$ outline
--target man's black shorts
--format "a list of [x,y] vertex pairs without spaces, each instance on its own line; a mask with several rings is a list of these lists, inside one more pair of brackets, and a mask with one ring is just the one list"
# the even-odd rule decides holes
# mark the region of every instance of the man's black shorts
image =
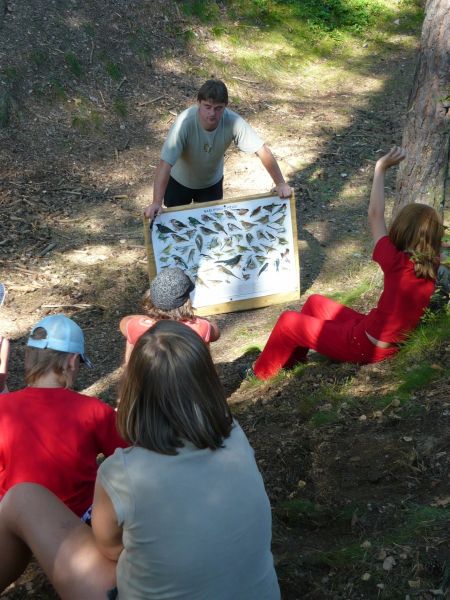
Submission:
[[170,176],[167,188],[164,197],[164,205],[167,207],[174,207],[189,204],[193,201],[196,202],[206,202],[215,200],[219,200],[223,198],[223,178],[217,183],[207,188],[201,189],[193,189],[183,186]]

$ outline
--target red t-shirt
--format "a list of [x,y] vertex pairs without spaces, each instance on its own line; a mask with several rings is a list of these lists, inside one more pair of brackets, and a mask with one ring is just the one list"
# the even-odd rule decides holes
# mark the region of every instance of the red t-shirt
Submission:
[[[129,319],[126,325],[126,339],[130,344],[135,345],[138,339],[152,326],[157,322],[157,321],[146,316],[137,315]],[[207,344],[211,341],[211,325],[208,320],[196,316],[192,321],[182,321],[182,323],[194,330]]]
[[116,430],[116,411],[99,399],[83,395],[66,388],[28,388],[0,396],[0,498],[15,484],[26,482],[41,484],[53,492],[77,515],[82,516],[92,503],[97,469],[96,456],[101,453],[107,456],[112,455],[117,447],[127,446]]
[[376,244],[373,253],[373,260],[379,264],[384,274],[384,288],[376,308],[372,309],[365,319],[366,331],[376,339],[381,341],[394,343],[402,341],[407,333],[415,328],[428,305],[435,288],[435,281],[417,277],[414,270],[414,264],[407,253],[398,250],[388,236],[384,236]]

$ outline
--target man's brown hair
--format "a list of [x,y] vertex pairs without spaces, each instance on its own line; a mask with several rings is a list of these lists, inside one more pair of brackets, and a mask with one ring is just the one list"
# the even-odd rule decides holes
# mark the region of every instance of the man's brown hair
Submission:
[[175,321],[161,320],[140,337],[133,350],[122,381],[118,414],[118,428],[121,435],[132,444],[163,454],[174,456],[187,440],[200,449],[208,448],[215,450],[221,447],[225,438],[229,437],[232,426],[232,416],[208,348],[199,335],[187,326]]
[[389,237],[398,250],[405,251],[410,255],[413,262],[416,276],[420,278],[435,279],[439,260],[440,250],[444,229],[441,219],[435,209],[429,205],[418,203],[412,203],[405,206],[396,216],[389,229]]
[[198,102],[211,100],[211,102],[228,104],[228,91],[226,86],[221,80],[215,79],[210,79],[205,82],[200,88],[198,92],[197,98]]

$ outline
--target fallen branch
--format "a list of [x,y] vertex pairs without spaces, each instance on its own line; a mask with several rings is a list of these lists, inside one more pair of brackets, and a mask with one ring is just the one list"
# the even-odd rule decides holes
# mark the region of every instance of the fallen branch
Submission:
[[232,79],[236,79],[235,80],[250,84],[254,84],[259,85],[261,84],[261,82],[252,80],[250,80],[236,76],[232,76]]
[[145,106],[167,97],[166,95],[161,95],[157,97],[143,102],[138,103],[138,106]]
[[46,304],[41,306],[41,308],[76,308],[80,309],[93,308],[99,308],[102,310],[106,310],[106,306],[98,304],[92,304],[78,303],[76,304]]
[[45,256],[47,254],[56,247],[56,243],[53,242],[49,244],[41,251],[42,252],[38,255],[41,257]]
[[117,92],[127,80],[127,78],[125,75],[118,85],[116,89]]

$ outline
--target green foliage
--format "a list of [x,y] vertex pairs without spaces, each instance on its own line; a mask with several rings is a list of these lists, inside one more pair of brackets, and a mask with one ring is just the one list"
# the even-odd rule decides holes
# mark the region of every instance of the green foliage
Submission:
[[261,345],[250,345],[244,349],[243,356],[250,355],[255,355],[261,352],[262,348]]
[[48,54],[42,50],[38,50],[31,53],[30,58],[31,62],[38,67],[42,66],[48,59]]
[[96,33],[95,27],[90,23],[86,23],[88,24],[83,25],[83,29],[86,34],[91,37],[94,37]]
[[64,88],[62,84],[59,80],[55,79],[52,79],[49,84],[49,88],[50,96],[56,99],[61,100],[65,100],[67,99],[67,95]]
[[74,115],[71,122],[73,127],[79,130],[80,132],[85,133],[93,129],[99,129],[102,123],[102,118],[100,114],[93,111],[89,116]]
[[126,117],[128,112],[125,100],[122,98],[115,98],[113,102],[113,106],[114,110],[119,117],[124,118]]
[[450,338],[450,316],[448,312],[434,313],[426,311],[421,324],[408,337],[397,356],[396,363],[396,369],[398,373],[406,370],[414,365],[419,365],[426,362],[430,353]]
[[77,76],[75,77],[80,77],[82,73],[82,68],[75,54],[71,52],[65,54],[65,61],[73,75]]
[[281,502],[277,507],[277,514],[291,526],[311,525],[312,520],[316,526],[322,517],[327,514],[325,509],[319,505],[314,503],[307,499],[294,498]]
[[8,92],[0,92],[0,128],[5,128],[9,125],[11,112],[11,102],[10,97]]
[[251,21],[265,24],[272,27],[282,24],[283,20],[292,19],[305,23],[308,27],[318,32],[331,32],[339,30],[346,30],[356,32],[360,32],[372,25],[377,18],[389,14],[385,4],[376,0],[230,0],[226,3],[232,8],[234,14]]
[[[312,56],[344,58],[353,55],[356,41],[372,41],[378,45],[385,35],[393,30],[404,29],[403,22],[408,21],[409,31],[413,19],[422,12],[420,7],[411,0],[404,0],[405,4],[400,8],[386,0],[226,0],[222,3],[205,0],[185,0],[180,4],[186,14],[209,24],[209,32],[224,45],[223,52],[229,49],[230,63],[221,62],[219,71],[225,76],[228,69],[232,72],[236,69],[262,79],[282,78],[299,71]],[[198,44],[202,44],[188,26],[183,33],[186,43],[194,41]],[[207,73],[214,72],[214,55],[208,59]],[[401,25],[393,25],[394,20],[399,17]]]
[[361,283],[355,288],[349,291],[345,292],[337,292],[329,296],[336,301],[347,306],[351,306],[364,294],[369,291],[371,286],[369,282],[366,281]]
[[75,103],[76,107],[76,112],[73,114],[71,123],[73,128],[77,129],[83,133],[88,133],[89,131],[102,129],[101,128],[103,121],[102,115],[97,110],[93,109],[91,104],[83,98],[78,98]]
[[209,0],[185,0],[183,3],[183,10],[187,15],[192,16],[196,16],[200,21],[205,23],[217,20],[220,15],[220,10],[216,2]]
[[10,66],[3,68],[3,73],[5,80],[11,83],[12,83],[18,80],[19,76],[19,74],[16,68],[11,66]]
[[122,77],[122,73],[120,67],[116,64],[112,62],[107,62],[105,66],[107,72],[110,77],[115,81],[119,81]]

